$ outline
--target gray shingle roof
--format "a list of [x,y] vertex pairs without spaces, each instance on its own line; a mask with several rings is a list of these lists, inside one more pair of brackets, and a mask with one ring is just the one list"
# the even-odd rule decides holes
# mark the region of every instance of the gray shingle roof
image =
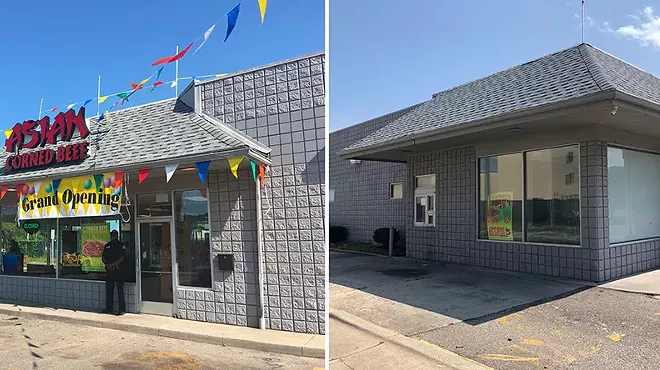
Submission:
[[660,79],[588,44],[581,44],[570,48],[436,94],[432,98],[411,112],[345,149],[344,152],[353,152],[370,148],[376,148],[403,138],[411,139],[422,134],[427,134],[450,127],[508,115],[589,96],[606,91],[619,91],[660,105]]
[[[127,169],[150,163],[172,161],[166,164],[190,164],[184,160],[177,161],[183,157],[211,155],[220,152],[252,148],[265,154],[269,149],[237,132],[233,129],[208,117],[197,114],[193,109],[180,100],[174,98],[110,113],[109,118],[98,125],[96,117],[88,118],[87,124],[91,133],[86,139],[90,144],[89,157],[78,164],[55,166],[48,168],[7,173],[4,164],[9,154],[4,149],[0,149],[0,160],[3,165],[0,174],[0,184],[23,181],[27,178],[44,177],[61,177],[88,172],[97,172]],[[71,142],[59,142],[58,146],[81,141],[77,132]]]

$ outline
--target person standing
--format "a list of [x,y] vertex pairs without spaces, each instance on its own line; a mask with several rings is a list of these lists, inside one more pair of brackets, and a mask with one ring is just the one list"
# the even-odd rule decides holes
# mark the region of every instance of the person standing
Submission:
[[126,255],[126,245],[118,240],[118,230],[112,230],[110,234],[111,240],[105,246],[102,256],[102,260],[105,265],[106,273],[106,308],[101,312],[106,313],[113,313],[114,299],[114,288],[116,284],[119,303],[119,315],[125,314],[126,310],[126,306],[124,292],[124,275],[121,267]]

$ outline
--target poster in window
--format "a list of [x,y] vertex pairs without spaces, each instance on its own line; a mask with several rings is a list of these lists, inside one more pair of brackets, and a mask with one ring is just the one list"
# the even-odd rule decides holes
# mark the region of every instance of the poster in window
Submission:
[[499,192],[491,195],[488,201],[488,213],[487,217],[488,239],[493,240],[513,240],[513,227],[512,223],[513,209],[513,192]]
[[105,266],[101,258],[106,241],[109,237],[110,229],[110,225],[105,222],[103,223],[91,223],[81,225],[81,238],[82,248],[81,267],[83,272],[105,272]]

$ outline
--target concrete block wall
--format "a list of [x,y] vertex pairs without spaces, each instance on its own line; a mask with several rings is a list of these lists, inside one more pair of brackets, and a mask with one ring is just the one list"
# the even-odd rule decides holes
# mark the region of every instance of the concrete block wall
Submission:
[[[270,147],[272,164],[267,174],[262,196],[265,258],[266,308],[267,327],[271,329],[323,334],[325,326],[325,239],[324,220],[325,172],[325,57],[322,52],[261,67],[201,83],[202,99],[202,111],[219,119],[225,123]],[[246,270],[245,279],[250,280],[251,272]],[[251,316],[246,305],[247,321]]]
[[[106,301],[105,296],[105,281],[78,280],[0,275],[0,300],[55,307],[78,310],[99,311],[105,308]],[[138,313],[135,283],[126,283],[124,287],[128,312]],[[118,297],[115,289],[114,307],[118,310]]]
[[[581,246],[571,247],[481,240],[477,240],[477,160],[474,147],[464,147],[411,156],[408,161],[408,187],[413,190],[414,175],[436,174],[436,227],[413,227],[414,195],[411,190],[406,196],[406,215],[407,255],[414,258],[429,259],[516,271],[561,277],[595,281],[602,281],[606,278],[605,260],[611,260],[612,253],[622,253],[629,248],[609,247],[606,229],[608,224],[606,202],[606,147],[604,143],[595,141],[585,141],[580,143],[581,215],[582,239]],[[647,242],[630,249],[630,255],[637,254],[651,261],[654,256],[650,251],[653,247]],[[639,267],[645,265],[641,260]],[[610,257],[606,258],[607,249]],[[609,277],[614,277],[610,270]]]
[[[253,180],[249,164],[243,163],[237,179],[228,171],[213,171],[208,174],[209,200],[211,229],[212,267],[212,289],[178,287],[176,301],[177,317],[192,320],[253,327],[258,327],[258,305],[259,293],[257,283],[257,228],[256,205],[256,185]],[[222,271],[218,269],[217,256],[222,253],[229,253],[234,255],[234,271]]]
[[[405,196],[408,191],[407,168],[405,163],[400,163],[369,161],[362,161],[358,164],[352,164],[347,160],[340,157],[340,152],[347,147],[378,130],[414,109],[416,105],[329,133],[329,170],[331,174],[328,180],[328,189],[334,190],[334,200],[329,206],[329,215],[330,225],[343,226],[349,228],[349,240],[363,242],[372,243],[373,232],[378,228],[394,226],[400,231],[401,237],[400,245],[405,245]],[[404,199],[390,199],[390,186],[393,182],[403,184]]]

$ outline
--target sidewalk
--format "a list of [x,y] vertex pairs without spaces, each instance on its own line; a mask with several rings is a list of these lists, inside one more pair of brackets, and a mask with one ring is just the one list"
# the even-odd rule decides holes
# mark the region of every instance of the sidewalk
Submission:
[[315,358],[325,358],[325,335],[319,335],[268,330],[263,330],[252,328],[185,320],[162,316],[127,314],[120,316],[53,308],[26,306],[16,304],[0,303],[0,313],[4,314],[36,319],[56,321],[151,335],[226,346],[258,350],[276,353]]
[[598,285],[600,287],[614,290],[660,296],[660,269],[656,269],[650,271],[619,279]]
[[331,336],[329,357],[331,370],[361,369],[368,370],[410,369],[473,370],[493,370],[491,368],[419,339],[412,338],[374,324],[344,311],[338,309],[330,308],[330,328]]

